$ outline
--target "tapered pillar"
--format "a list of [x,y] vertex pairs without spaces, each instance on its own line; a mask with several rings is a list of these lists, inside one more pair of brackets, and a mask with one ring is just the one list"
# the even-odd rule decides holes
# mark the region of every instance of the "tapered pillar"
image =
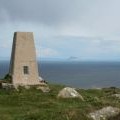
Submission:
[[38,67],[36,59],[36,54],[34,42],[33,33],[31,32],[15,32],[14,35],[12,48],[11,59],[9,73],[12,77],[12,81],[13,85],[36,85],[40,84],[39,78]]

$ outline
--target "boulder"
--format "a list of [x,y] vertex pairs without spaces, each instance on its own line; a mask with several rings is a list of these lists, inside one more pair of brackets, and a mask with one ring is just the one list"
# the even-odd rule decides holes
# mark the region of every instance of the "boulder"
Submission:
[[112,97],[118,97],[116,98],[120,99],[120,94],[113,94]]
[[28,85],[25,85],[24,88],[28,90],[29,89],[32,87]]
[[13,84],[9,83],[2,83],[2,88],[5,89],[13,89],[14,88]]
[[106,120],[111,117],[118,115],[120,113],[120,109],[118,108],[113,107],[109,106],[107,107],[105,107],[101,109],[96,111],[89,114],[89,118],[90,117],[94,120]]
[[47,86],[38,86],[37,89],[42,91],[43,92],[50,92],[50,88]]
[[39,78],[40,81],[44,80],[40,75]]
[[73,88],[68,87],[64,88],[59,92],[58,97],[59,98],[81,98],[79,99],[84,100],[83,97]]

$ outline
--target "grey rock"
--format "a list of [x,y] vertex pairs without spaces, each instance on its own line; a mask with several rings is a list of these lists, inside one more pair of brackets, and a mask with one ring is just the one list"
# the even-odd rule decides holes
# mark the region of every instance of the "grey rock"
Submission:
[[50,88],[47,86],[38,86],[37,89],[42,91],[43,92],[50,92]]
[[32,88],[28,85],[25,85],[24,87],[25,89],[29,89]]
[[2,83],[2,88],[5,89],[13,89],[14,88],[13,84],[9,83]]
[[111,118],[110,117],[118,115],[120,113],[120,109],[118,108],[113,107],[109,106],[107,107],[106,107],[91,113],[87,116],[91,117],[93,120],[107,120],[107,118]]
[[119,98],[120,100],[120,94],[114,94],[111,96]]
[[83,97],[73,88],[68,87],[64,88],[59,92],[58,97],[59,98],[81,98],[79,99],[84,100]]

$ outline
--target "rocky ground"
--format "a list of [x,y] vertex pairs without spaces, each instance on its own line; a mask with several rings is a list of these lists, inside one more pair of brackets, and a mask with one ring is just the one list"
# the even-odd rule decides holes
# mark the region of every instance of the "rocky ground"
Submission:
[[11,89],[0,89],[0,120],[120,120],[120,111],[119,113],[120,105],[120,99],[119,95],[120,93],[120,89],[113,87],[109,88],[97,89],[90,89],[86,90],[82,89],[75,89],[59,85],[49,85],[50,89],[46,88],[45,89],[41,88],[37,89],[34,87],[27,89],[20,87],[19,90]]

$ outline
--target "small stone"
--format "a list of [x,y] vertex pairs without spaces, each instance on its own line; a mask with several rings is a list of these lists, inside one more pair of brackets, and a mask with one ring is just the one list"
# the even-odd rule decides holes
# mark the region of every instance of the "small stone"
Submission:
[[43,92],[50,92],[50,88],[47,86],[38,86],[37,89],[42,91]]
[[2,83],[2,88],[5,89],[10,89],[14,88],[13,84],[9,83]]
[[29,85],[25,85],[24,88],[26,89],[30,89],[30,86]]

